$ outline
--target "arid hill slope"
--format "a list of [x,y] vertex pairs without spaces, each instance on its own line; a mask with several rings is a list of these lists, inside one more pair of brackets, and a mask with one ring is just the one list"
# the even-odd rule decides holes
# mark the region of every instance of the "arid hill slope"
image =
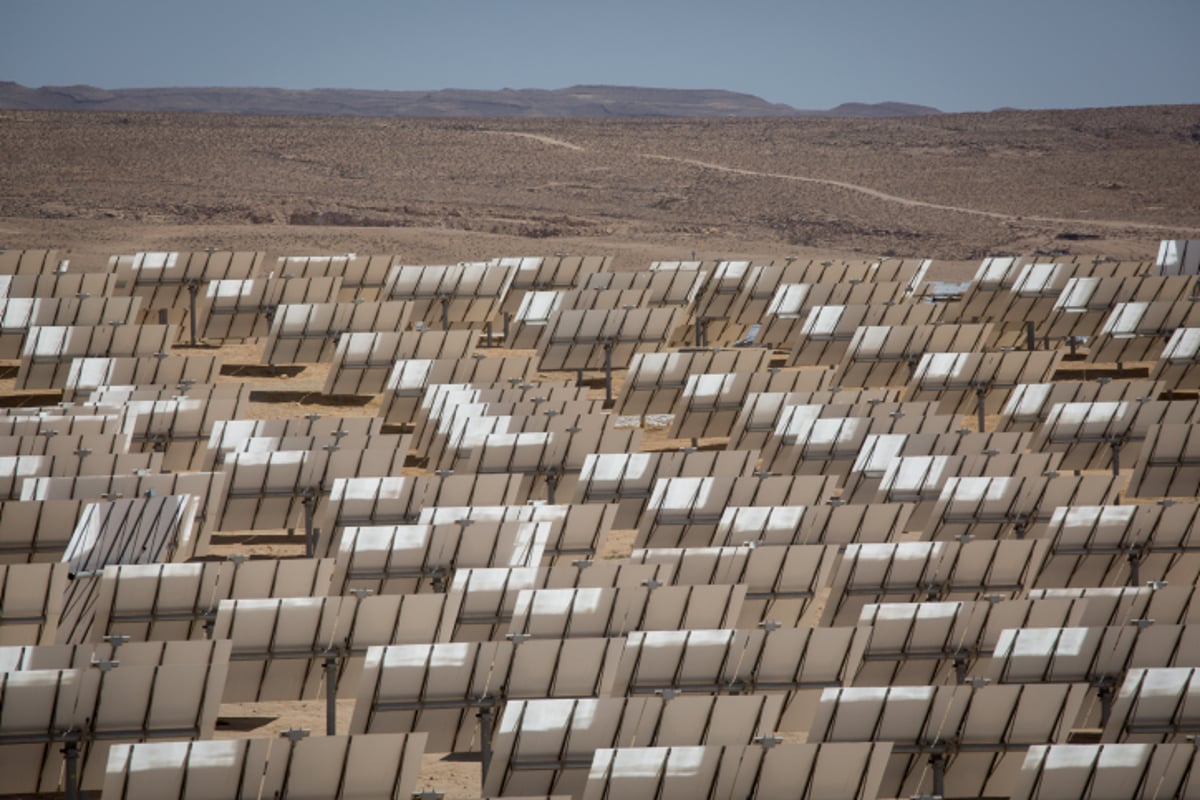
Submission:
[[802,110],[783,104],[771,103],[751,94],[720,90],[686,90],[627,86],[583,85],[557,89],[511,89],[493,90],[445,89],[433,91],[380,91],[349,89],[292,90],[251,87],[166,87],[110,90],[86,85],[29,87],[0,80],[0,109],[28,110],[177,112],[400,117],[536,117],[563,118],[748,117],[899,117],[942,113],[937,108],[901,103],[846,103],[829,110]]

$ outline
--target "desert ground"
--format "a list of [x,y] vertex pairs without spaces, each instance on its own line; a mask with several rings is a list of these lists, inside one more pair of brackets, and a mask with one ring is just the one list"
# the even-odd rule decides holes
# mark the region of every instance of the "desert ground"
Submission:
[[614,255],[618,268],[637,269],[655,258],[809,255],[896,256],[972,262],[989,253],[1098,254],[1116,258],[1150,258],[1158,239],[1200,237],[1200,198],[1194,184],[1200,169],[1200,106],[1174,106],[1065,111],[1001,112],[896,119],[505,121],[40,112],[0,111],[0,243],[8,247],[56,247],[86,254],[213,247],[295,253],[329,252],[398,253],[411,263],[441,263],[489,257],[561,252]]
[[[932,257],[931,277],[965,281],[983,255],[1004,253],[1151,259],[1163,238],[1200,238],[1200,106],[1041,112],[1003,112],[888,120],[771,120],[469,121],[0,111],[0,244],[9,248],[56,248],[82,263],[140,250],[259,249],[269,254],[398,253],[407,264],[438,264],[516,255],[611,254],[618,270],[642,269],[653,259]],[[325,364],[289,377],[242,377],[236,365],[258,363],[256,345],[224,347],[228,381],[249,381],[259,388],[312,392],[299,402],[252,404],[255,417],[377,414],[378,401],[357,407],[326,406],[320,396]],[[324,706],[312,703],[224,707],[220,736],[267,736],[293,725],[322,730]],[[419,788],[436,788],[450,798],[478,797],[478,763],[427,755]],[[213,553],[302,554],[302,546],[217,535]],[[13,361],[0,379],[0,395],[13,403]],[[339,729],[348,727],[352,700],[339,702]],[[613,554],[629,547],[627,534],[608,543]],[[651,431],[646,446],[671,445]]]

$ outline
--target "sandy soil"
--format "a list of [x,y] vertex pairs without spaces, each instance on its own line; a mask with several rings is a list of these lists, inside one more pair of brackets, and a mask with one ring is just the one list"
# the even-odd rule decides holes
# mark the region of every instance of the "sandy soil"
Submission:
[[144,249],[238,248],[293,252],[400,253],[414,263],[435,263],[510,254],[573,253],[613,254],[622,268],[638,268],[653,258],[807,255],[889,255],[974,260],[987,253],[1044,251],[1150,258],[1157,238],[1200,237],[1200,203],[1188,177],[1200,173],[1200,106],[956,115],[893,120],[662,120],[588,121],[411,120],[38,112],[0,112],[0,242],[10,247],[56,245],[80,252],[112,253]]

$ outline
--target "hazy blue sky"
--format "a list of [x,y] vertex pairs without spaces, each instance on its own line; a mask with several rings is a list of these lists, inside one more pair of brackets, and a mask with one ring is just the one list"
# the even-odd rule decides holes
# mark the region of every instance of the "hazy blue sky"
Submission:
[[821,0],[746,0],[736,3],[705,0],[510,0],[371,1],[287,0],[0,0],[0,78],[32,86],[86,83],[108,88],[163,86],[274,86],[288,88],[342,87],[375,89],[504,88],[556,88],[585,83],[736,90],[804,108],[825,108],[847,101],[905,101],[959,111],[1009,106],[1039,108],[1200,102],[1200,0]]

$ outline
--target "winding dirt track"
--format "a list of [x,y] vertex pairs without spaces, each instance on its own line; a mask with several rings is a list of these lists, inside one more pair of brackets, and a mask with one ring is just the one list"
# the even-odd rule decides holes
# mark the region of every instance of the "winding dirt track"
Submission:
[[484,131],[487,133],[514,136],[528,139],[576,151],[585,151],[584,147],[567,141],[548,136],[530,133],[513,131]]
[[[1113,229],[1138,229],[1174,232],[1185,231],[1200,231],[1200,228],[1175,226],[1124,220],[1079,219],[1029,215],[1015,215],[966,207],[935,203],[894,195],[862,185],[822,178],[750,170],[681,157],[648,153],[636,153],[635,157],[679,163],[702,169],[743,176],[821,185],[862,194],[868,197],[909,207],[971,215],[1002,221],[1046,223],[1060,225],[1092,226]],[[514,131],[487,131],[487,132],[521,137],[550,145],[582,152],[587,149],[574,143],[548,136]]]
[[973,215],[1005,221],[1029,221],[1059,224],[1089,225],[1110,228],[1135,228],[1171,231],[1200,229],[1130,221],[1062,218],[1031,215],[1016,215],[958,206],[933,203],[890,194],[864,186],[835,180],[756,171],[737,168],[686,158],[653,154],[639,154],[640,157],[681,163],[709,170],[741,175],[824,185],[856,192],[878,199],[906,206]]

